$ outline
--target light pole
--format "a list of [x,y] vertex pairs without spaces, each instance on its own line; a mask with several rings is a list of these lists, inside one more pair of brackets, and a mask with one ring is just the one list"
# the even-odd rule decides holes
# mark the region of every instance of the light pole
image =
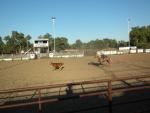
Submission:
[[53,17],[51,18],[52,20],[52,26],[53,32],[54,44],[54,48],[53,52],[55,53],[55,19],[57,18]]
[[129,50],[130,48],[130,17],[128,20],[128,32],[129,44]]
[[28,50],[28,45],[29,47],[28,43],[28,39],[26,39],[27,41],[27,52]]

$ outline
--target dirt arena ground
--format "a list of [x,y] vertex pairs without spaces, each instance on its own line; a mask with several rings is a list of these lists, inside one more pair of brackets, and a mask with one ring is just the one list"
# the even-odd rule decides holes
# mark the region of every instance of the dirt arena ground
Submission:
[[[93,57],[73,58],[69,58],[49,59],[41,59],[25,61],[1,61],[0,64],[0,90],[5,89],[12,88],[27,87],[31,86],[44,85],[60,83],[72,82],[79,81],[99,79],[113,78],[117,78],[127,76],[134,76],[141,75],[150,74],[150,54],[131,54],[127,55],[112,55],[111,57],[112,61],[111,65],[109,65],[105,63],[102,65],[96,65],[97,63],[97,59]],[[64,69],[60,71],[61,70],[54,70],[54,68],[49,64],[52,62],[63,62],[64,64]]]

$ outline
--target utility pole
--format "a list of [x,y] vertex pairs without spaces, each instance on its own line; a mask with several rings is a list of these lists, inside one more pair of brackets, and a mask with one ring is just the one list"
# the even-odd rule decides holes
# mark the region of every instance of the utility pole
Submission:
[[27,52],[29,47],[28,40],[28,39],[26,39],[27,41]]
[[54,48],[53,52],[55,53],[56,49],[55,51],[55,22],[56,18],[54,17],[50,18],[52,19],[52,24],[53,32],[54,44]]
[[128,18],[128,32],[129,44],[129,50],[130,48],[130,18]]

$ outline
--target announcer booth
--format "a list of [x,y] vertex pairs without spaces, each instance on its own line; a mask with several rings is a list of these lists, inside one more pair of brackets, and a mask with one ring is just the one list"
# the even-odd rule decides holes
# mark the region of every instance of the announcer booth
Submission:
[[36,39],[38,40],[34,40],[34,45],[33,43],[34,51],[37,55],[40,54],[45,54],[43,53],[49,54],[49,40],[47,39]]

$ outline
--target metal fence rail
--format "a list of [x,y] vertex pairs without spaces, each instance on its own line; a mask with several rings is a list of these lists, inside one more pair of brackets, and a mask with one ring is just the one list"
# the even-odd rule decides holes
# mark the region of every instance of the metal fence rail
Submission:
[[[145,80],[150,80],[150,75],[140,75],[142,76],[126,77],[112,79],[94,80],[86,81],[74,82],[59,84],[55,84],[44,86],[29,87],[23,88],[12,89],[0,90],[0,95],[5,95],[15,93],[19,93],[23,94],[27,92],[36,92],[36,96],[37,95],[31,102],[30,100],[25,102],[13,103],[5,102],[1,104],[0,105],[0,109],[24,106],[37,104],[40,111],[41,109],[42,111],[42,104],[52,102],[73,98],[83,98],[89,96],[93,96],[98,95],[105,94],[109,103],[109,113],[112,113],[112,107],[113,93],[122,92],[130,92],[139,90],[144,89],[150,89],[150,85],[149,81],[142,81],[142,83],[134,85],[129,85],[121,87],[116,86],[112,83],[119,81],[118,82],[122,81],[133,80],[140,81],[144,79]],[[56,96],[49,95],[47,99],[43,96],[43,92],[46,90],[52,90],[56,88],[62,88],[67,87],[69,91],[70,90],[73,90],[71,89],[74,85],[75,86],[81,85],[79,86],[88,85],[93,85],[95,84],[102,84],[106,86],[104,89],[98,90],[93,90],[85,92],[80,92],[72,94],[69,96],[65,96],[65,97],[61,95],[61,96],[56,95]],[[9,97],[3,97],[5,98],[0,98],[0,100],[7,98]]]

